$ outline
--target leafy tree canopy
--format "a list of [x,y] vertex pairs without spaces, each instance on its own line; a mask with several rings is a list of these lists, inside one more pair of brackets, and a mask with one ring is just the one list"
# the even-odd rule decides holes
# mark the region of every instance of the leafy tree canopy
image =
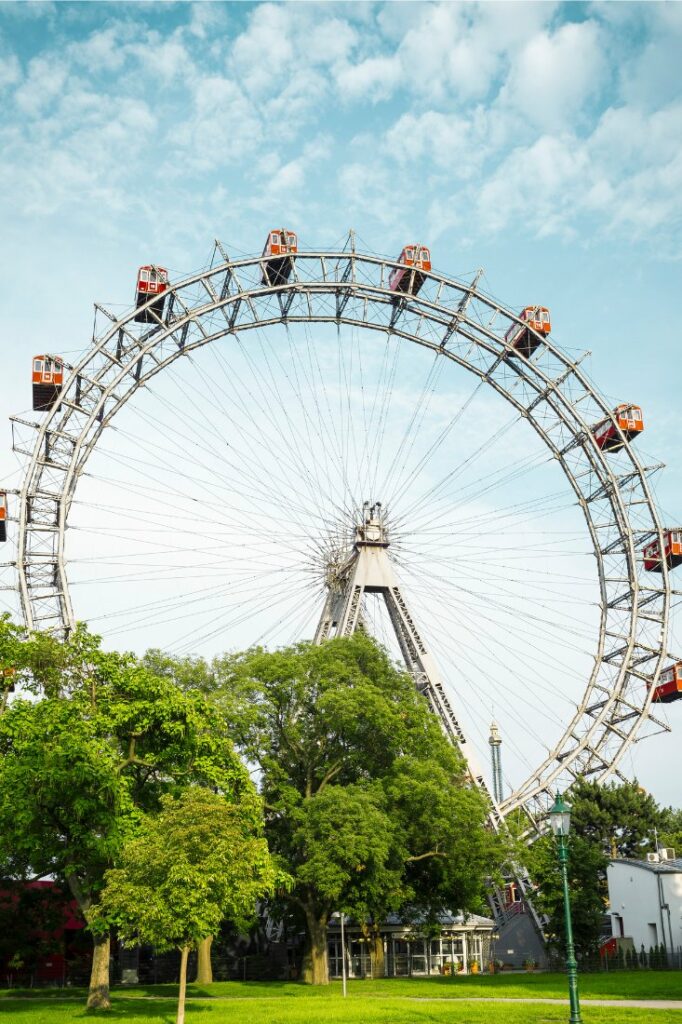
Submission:
[[266,808],[266,830],[272,849],[281,856],[295,883],[287,898],[295,902],[304,914],[311,947],[311,978],[324,982],[324,929],[331,910],[343,910],[363,919],[378,919],[391,908],[426,916],[447,908],[479,909],[484,877],[494,871],[501,858],[500,841],[483,827],[487,812],[485,797],[469,785],[462,756],[443,736],[438,723],[407,674],[398,670],[379,646],[362,633],[321,645],[301,644],[271,653],[258,648],[222,661],[219,671],[223,681],[215,696],[229,700],[238,743],[248,759],[259,767]]
[[[220,709],[198,692],[181,692],[170,679],[158,677],[131,655],[102,652],[99,639],[80,626],[64,644],[45,634],[22,636],[5,622],[0,630],[0,640],[13,645],[11,654],[32,697],[16,697],[0,718],[0,872],[13,877],[53,875],[67,884],[87,920],[98,899],[105,870],[114,864],[122,846],[136,829],[143,811],[156,810],[163,795],[193,783],[210,786],[235,795],[249,789],[250,779],[227,736],[227,726]],[[100,969],[99,991],[107,987],[101,979],[108,970],[108,951],[96,945],[94,971]]]
[[597,845],[606,854],[629,858],[640,858],[655,848],[655,833],[665,827],[666,813],[649,793],[642,789],[636,781],[602,785],[580,779],[571,789],[572,815],[572,832]]
[[267,895],[275,885],[276,873],[262,834],[262,807],[253,787],[246,787],[233,800],[197,787],[190,787],[177,796],[168,795],[161,798],[161,810],[155,815],[145,815],[134,838],[125,844],[118,867],[107,872],[106,885],[93,916],[95,928],[116,924],[120,938],[127,943],[150,943],[160,950],[176,947],[182,952],[177,1024],[183,1021],[188,950],[216,932],[224,918],[244,928],[253,916],[257,901]]

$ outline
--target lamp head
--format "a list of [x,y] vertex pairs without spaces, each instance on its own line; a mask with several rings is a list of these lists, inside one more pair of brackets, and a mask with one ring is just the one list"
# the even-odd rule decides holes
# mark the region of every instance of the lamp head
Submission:
[[558,838],[568,836],[570,830],[571,812],[571,805],[565,802],[559,792],[557,792],[554,804],[549,812],[550,825],[553,833]]

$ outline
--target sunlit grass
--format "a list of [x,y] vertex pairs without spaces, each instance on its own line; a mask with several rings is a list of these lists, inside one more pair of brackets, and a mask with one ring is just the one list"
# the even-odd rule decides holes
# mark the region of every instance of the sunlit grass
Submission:
[[[475,977],[350,981],[345,1001],[338,981],[325,988],[311,988],[297,983],[223,982],[207,986],[189,985],[186,1024],[439,1024],[551,1024],[568,1021],[568,1008],[565,1004],[494,1002],[490,999],[566,999],[566,979],[563,975],[539,974]],[[585,975],[580,979],[585,1024],[651,1024],[652,1014],[654,1024],[682,1024],[682,1010],[590,1006],[590,999],[682,999],[682,972],[623,972],[608,974]],[[0,992],[0,1016],[15,1024],[60,1024],[92,1018],[85,1010],[85,993],[81,990],[65,990],[10,992]],[[173,1024],[177,989],[173,984],[114,989],[112,1009],[104,1019],[132,1024]]]

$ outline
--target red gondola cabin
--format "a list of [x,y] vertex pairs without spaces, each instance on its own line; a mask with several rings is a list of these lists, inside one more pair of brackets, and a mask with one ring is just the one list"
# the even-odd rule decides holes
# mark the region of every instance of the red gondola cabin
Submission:
[[641,408],[625,403],[619,405],[614,409],[612,418],[603,421],[593,428],[593,432],[596,444],[604,451],[616,451],[623,447],[623,442],[616,427],[620,428],[627,441],[634,439],[644,428]]
[[659,703],[669,703],[682,698],[682,663],[678,662],[661,672],[658,683],[654,689],[652,701]]
[[5,542],[7,538],[6,526],[7,516],[7,497],[6,492],[0,492],[0,542]]
[[425,274],[431,270],[431,264],[430,249],[418,244],[404,246],[398,258],[399,266],[393,269],[389,277],[389,287],[391,291],[414,295],[418,293],[425,279]]
[[[158,319],[162,319],[165,301],[165,293],[169,285],[168,271],[162,267],[153,265],[139,267],[136,286],[136,307],[139,311],[134,318],[136,322],[149,323],[157,323]],[[150,305],[146,305],[154,296],[158,296],[157,300]]]
[[288,281],[293,265],[292,256],[297,253],[297,237],[295,233],[283,228],[272,230],[268,235],[262,255],[263,264],[261,284],[271,286],[284,285]]
[[64,368],[62,360],[58,357],[47,355],[36,355],[33,360],[32,379],[33,411],[42,411],[49,410],[59,398],[63,385]]
[[537,306],[530,306],[524,308],[518,317],[523,323],[512,323],[505,334],[505,341],[512,351],[508,355],[519,354],[529,358],[541,342],[543,335],[549,335],[551,328],[550,316],[548,308]]
[[[663,531],[663,557],[669,570],[682,563],[682,528]],[[644,547],[643,551],[644,567],[646,571],[662,572],[662,562],[658,539]]]

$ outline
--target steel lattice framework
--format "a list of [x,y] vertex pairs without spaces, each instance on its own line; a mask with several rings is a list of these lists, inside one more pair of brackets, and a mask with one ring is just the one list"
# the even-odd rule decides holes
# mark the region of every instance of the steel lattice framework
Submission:
[[612,413],[575,361],[544,336],[531,358],[511,354],[503,336],[518,316],[478,289],[479,276],[469,284],[434,273],[427,274],[418,296],[398,295],[387,284],[397,262],[351,250],[306,252],[293,256],[289,282],[273,287],[262,284],[263,258],[228,259],[220,246],[222,262],[169,287],[163,321],[136,324],[134,308],[119,319],[98,305],[92,347],[75,366],[68,367],[61,400],[39,423],[14,417],[15,449],[29,459],[19,497],[17,576],[26,626],[64,635],[75,624],[66,572],[65,539],[70,505],[91,453],[120,408],[156,374],[191,351],[225,336],[277,324],[299,322],[341,324],[383,332],[425,348],[464,367],[506,399],[539,435],[563,470],[582,509],[594,552],[602,599],[595,663],[579,706],[556,747],[500,808],[503,815],[522,809],[533,819],[545,812],[551,791],[581,775],[604,780],[617,766],[634,740],[669,728],[652,714],[651,697],[667,652],[670,588],[666,564],[658,574],[645,573],[640,550],[650,539],[664,540],[647,478],[661,466],[642,466],[628,442],[616,453],[605,454],[594,442],[591,427]]

